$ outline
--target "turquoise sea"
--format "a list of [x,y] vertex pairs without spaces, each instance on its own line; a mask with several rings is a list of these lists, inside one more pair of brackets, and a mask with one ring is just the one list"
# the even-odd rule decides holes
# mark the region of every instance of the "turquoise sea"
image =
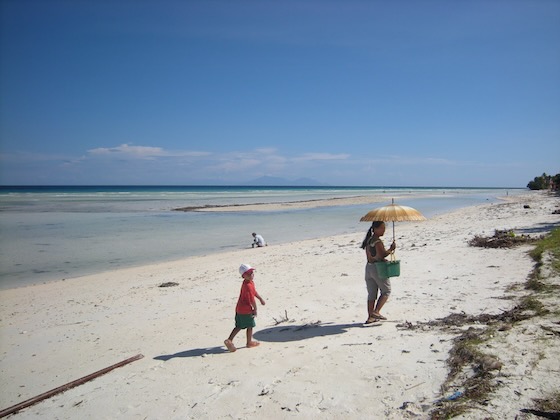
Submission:
[[500,197],[528,191],[523,189],[365,187],[283,187],[163,186],[0,187],[0,289],[80,276],[120,268],[251,247],[252,232],[259,232],[270,244],[275,244],[355,232],[359,241],[368,227],[358,219],[375,206],[354,205],[260,212],[241,211],[231,212],[179,212],[172,209],[187,207],[261,203],[276,203],[360,196],[374,196],[381,199],[380,206],[391,202],[391,198],[399,196],[398,203],[416,208],[428,217],[462,207],[498,201]]

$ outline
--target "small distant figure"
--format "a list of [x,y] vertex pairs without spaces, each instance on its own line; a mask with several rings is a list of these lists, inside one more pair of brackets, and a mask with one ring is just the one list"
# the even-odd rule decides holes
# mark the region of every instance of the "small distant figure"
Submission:
[[255,318],[257,315],[257,307],[255,297],[260,301],[261,305],[265,306],[265,301],[261,297],[256,290],[253,280],[254,279],[255,269],[249,265],[245,264],[241,264],[239,268],[239,272],[243,278],[240,294],[236,307],[235,320],[235,327],[228,338],[223,342],[230,352],[235,352],[236,350],[233,340],[239,331],[246,328],[247,342],[247,348],[257,347],[260,343],[253,340],[253,329],[256,325]]
[[260,247],[267,246],[267,245],[263,237],[259,234],[253,232],[252,235],[254,238],[254,240],[252,244],[252,248],[256,247],[254,246]]

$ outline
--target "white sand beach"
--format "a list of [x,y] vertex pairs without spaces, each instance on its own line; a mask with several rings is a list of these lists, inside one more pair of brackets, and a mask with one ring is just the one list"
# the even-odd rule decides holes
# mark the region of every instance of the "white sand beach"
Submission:
[[[372,418],[377,419],[428,418],[437,401],[455,390],[441,391],[449,370],[446,361],[456,333],[436,328],[406,329],[401,325],[427,322],[453,314],[497,314],[512,308],[527,291],[522,286],[535,264],[527,254],[530,245],[504,249],[473,248],[466,243],[476,235],[492,235],[496,229],[512,229],[519,234],[539,235],[560,223],[560,216],[552,213],[560,204],[558,197],[532,191],[495,204],[465,208],[421,222],[396,222],[397,257],[401,262],[401,276],[392,279],[393,292],[383,311],[388,320],[365,327],[367,294],[364,279],[365,256],[359,246],[369,224],[352,234],[237,251],[127,269],[39,285],[0,291],[0,410],[139,354],[145,357],[13,414],[10,418],[91,419],[215,419],[260,417],[269,419],[310,418]],[[532,400],[560,390],[559,327],[551,314],[544,329],[533,317],[496,334],[485,350],[499,359],[503,368],[491,372],[498,386],[485,403],[457,418],[526,418],[519,410],[532,407]],[[255,285],[267,305],[260,307],[254,336],[262,345],[250,349],[244,348],[244,331],[236,337],[237,352],[229,353],[223,344],[234,325],[234,311],[241,283],[237,269],[242,262],[256,266]],[[389,245],[393,228],[388,224],[384,242]],[[158,287],[167,282],[179,283],[173,287]]]

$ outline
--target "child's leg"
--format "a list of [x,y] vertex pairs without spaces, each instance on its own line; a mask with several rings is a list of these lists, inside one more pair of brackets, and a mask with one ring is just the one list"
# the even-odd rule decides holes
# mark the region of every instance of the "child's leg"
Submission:
[[232,331],[228,339],[225,340],[224,343],[230,352],[234,352],[236,351],[236,347],[234,346],[233,341],[232,341],[237,334],[240,330],[240,328],[235,327]]
[[249,348],[258,346],[260,343],[256,341],[253,341],[252,336],[253,328],[247,328],[247,347]]
[[232,341],[237,334],[241,329],[237,327],[235,327],[232,331],[228,339],[231,341]]

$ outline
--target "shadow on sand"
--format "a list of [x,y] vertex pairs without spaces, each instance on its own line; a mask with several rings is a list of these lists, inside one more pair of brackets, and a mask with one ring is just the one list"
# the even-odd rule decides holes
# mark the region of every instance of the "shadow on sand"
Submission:
[[228,353],[228,350],[223,346],[219,347],[199,348],[195,349],[187,350],[173,354],[167,355],[162,355],[154,357],[154,360],[158,360],[165,361],[176,358],[200,357],[205,355],[216,354]]
[[[254,338],[260,341],[267,342],[285,342],[298,341],[318,337],[340,334],[344,333],[350,328],[370,328],[371,326],[365,327],[362,323],[346,324],[335,324],[329,323],[323,324],[319,322],[309,324],[286,326],[277,326],[258,331],[254,333]],[[178,358],[201,357],[207,355],[230,353],[224,346],[218,347],[200,348],[187,350],[173,354],[156,356],[153,360],[167,361],[174,358]],[[371,325],[379,327],[380,323]]]
[[514,231],[520,234],[540,233],[545,234],[543,233],[548,233],[557,228],[560,226],[560,223],[541,223],[529,228],[514,229]]
[[257,340],[267,342],[283,342],[298,341],[318,337],[344,333],[350,328],[358,327],[363,328],[363,324],[359,323],[349,324],[334,324],[330,323],[322,324],[319,322],[317,323],[289,326],[277,326],[258,331],[254,333],[254,336]]

